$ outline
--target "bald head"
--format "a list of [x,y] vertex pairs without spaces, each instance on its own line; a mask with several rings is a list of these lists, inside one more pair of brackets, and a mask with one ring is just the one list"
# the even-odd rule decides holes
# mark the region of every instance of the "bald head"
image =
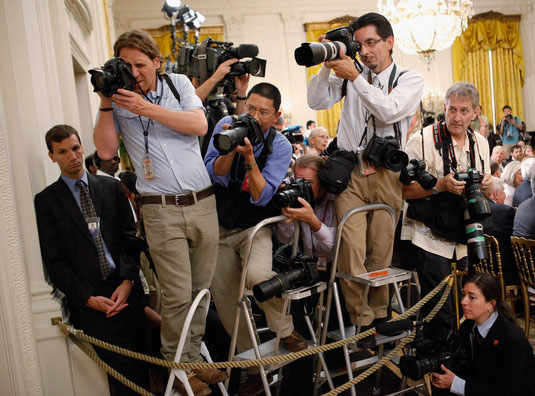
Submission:
[[502,146],[495,146],[492,152],[491,159],[495,162],[501,164],[505,159],[506,156],[504,147]]

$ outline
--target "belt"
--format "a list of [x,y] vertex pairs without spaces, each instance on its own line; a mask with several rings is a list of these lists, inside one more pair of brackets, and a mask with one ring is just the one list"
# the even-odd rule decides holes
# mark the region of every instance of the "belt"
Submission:
[[197,192],[192,192],[188,194],[178,195],[156,195],[142,196],[141,201],[142,205],[149,204],[163,204],[163,202],[169,205],[184,206],[188,206],[196,203],[201,200],[210,196],[214,193],[214,189],[212,185]]

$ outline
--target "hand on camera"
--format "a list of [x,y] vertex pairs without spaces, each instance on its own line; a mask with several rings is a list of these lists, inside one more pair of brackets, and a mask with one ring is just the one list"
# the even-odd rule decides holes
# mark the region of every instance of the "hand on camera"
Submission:
[[353,82],[360,74],[357,69],[356,69],[352,58],[348,57],[341,49],[339,55],[339,60],[328,61],[324,63],[327,68],[334,70],[337,77],[349,80],[349,81]]
[[443,364],[441,364],[441,368],[444,372],[444,374],[432,373],[432,382],[435,387],[443,389],[450,389],[455,375],[452,371],[448,370]]
[[254,162],[254,156],[253,147],[250,142],[250,141],[246,136],[244,139],[244,145],[237,145],[234,151],[239,154],[243,156],[245,159],[246,163],[250,163]]
[[316,217],[312,208],[310,204],[302,197],[298,197],[298,202],[303,206],[299,208],[286,207],[282,209],[282,213],[289,218],[288,221],[303,221],[308,223]]
[[232,58],[234,59],[229,59],[221,63],[216,70],[213,75],[214,80],[218,82],[224,79],[224,78],[231,70],[231,65],[239,61],[238,60],[237,58]]
[[437,182],[436,188],[440,191],[446,191],[450,192],[454,194],[462,194],[465,187],[466,181],[459,181],[455,179],[453,171],[443,178],[439,178]]
[[234,77],[234,80],[237,96],[244,97],[246,96],[248,86],[250,77],[250,74],[245,74],[238,76]]
[[125,109],[137,115],[144,116],[147,112],[150,106],[154,105],[149,102],[144,100],[139,94],[128,90],[122,89],[118,89],[118,93],[113,95],[111,99],[120,107]]
[[487,173],[488,174],[485,174],[483,179],[481,183],[481,190],[486,197],[490,196],[491,193],[493,188],[493,180],[491,175]]

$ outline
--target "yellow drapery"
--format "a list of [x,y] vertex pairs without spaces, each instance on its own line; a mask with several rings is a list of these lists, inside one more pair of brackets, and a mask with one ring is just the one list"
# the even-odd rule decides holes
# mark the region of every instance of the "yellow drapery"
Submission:
[[[334,28],[348,25],[356,18],[349,16],[339,17],[328,22],[310,23],[305,23],[306,38],[307,42],[317,42],[319,36]],[[343,103],[343,100],[333,105],[330,109],[324,110],[316,111],[317,119],[316,125],[325,127],[329,132],[329,136],[334,137],[337,133],[337,128]],[[307,83],[310,79],[310,78],[320,70],[321,65],[316,65],[306,69],[307,75]]]
[[[454,77],[454,81],[462,80],[471,82],[475,85],[479,92],[484,114],[492,117],[491,78],[494,86],[495,100],[495,109],[497,121],[501,118],[503,105],[511,105],[513,113],[523,119],[523,106],[521,89],[524,83],[524,67],[520,27],[520,15],[504,15],[492,12],[476,15],[469,21],[468,28],[457,38],[452,47],[452,54]],[[488,52],[490,49],[494,73],[490,77]]]

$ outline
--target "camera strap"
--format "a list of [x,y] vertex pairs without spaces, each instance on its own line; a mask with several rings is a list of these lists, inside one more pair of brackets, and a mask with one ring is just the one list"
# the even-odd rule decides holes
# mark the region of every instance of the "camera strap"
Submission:
[[[267,158],[269,154],[273,153],[273,141],[277,133],[274,127],[271,127],[269,132],[267,136],[264,140],[263,148],[261,152],[255,160],[257,164],[260,171],[264,168]],[[234,159],[231,168],[230,174],[234,176],[234,180],[241,184],[244,180],[246,172],[244,166],[239,166],[244,160],[242,155],[237,155]]]
[[208,76],[207,65],[207,52],[208,40],[204,40],[201,44],[198,45],[195,51],[194,55],[199,61],[199,82],[201,85],[206,81]]

